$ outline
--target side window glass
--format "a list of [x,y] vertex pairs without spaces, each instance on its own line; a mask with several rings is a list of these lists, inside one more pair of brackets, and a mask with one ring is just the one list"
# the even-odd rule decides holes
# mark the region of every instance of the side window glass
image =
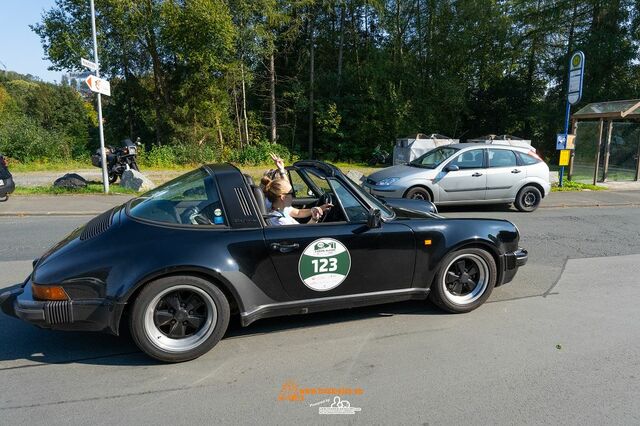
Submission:
[[[339,202],[342,206],[347,216],[347,220],[351,222],[359,222],[367,220],[367,211],[363,205],[337,180],[331,180],[331,183],[334,189],[334,192]],[[338,206],[333,207],[338,209]]]
[[470,169],[483,168],[483,149],[477,149],[464,152],[458,155],[449,165],[457,165],[461,169]]
[[502,167],[513,167],[517,166],[517,160],[514,152],[510,150],[488,149],[489,161],[489,167],[493,168]]
[[522,164],[527,165],[532,165],[538,163],[540,160],[530,155],[523,153],[519,152],[518,154],[522,162]]
[[302,178],[297,170],[289,170],[289,175],[291,186],[292,184],[294,198],[300,198],[315,197],[317,196],[309,186],[305,182]]

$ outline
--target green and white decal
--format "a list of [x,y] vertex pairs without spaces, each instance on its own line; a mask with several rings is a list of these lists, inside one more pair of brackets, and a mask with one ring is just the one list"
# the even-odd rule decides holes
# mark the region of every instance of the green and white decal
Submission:
[[351,265],[351,260],[350,255],[346,247],[339,241],[329,238],[322,238],[314,241],[307,246],[300,257],[298,268],[300,277],[303,283],[312,290],[319,291],[327,291],[335,288],[345,280],[349,273]]

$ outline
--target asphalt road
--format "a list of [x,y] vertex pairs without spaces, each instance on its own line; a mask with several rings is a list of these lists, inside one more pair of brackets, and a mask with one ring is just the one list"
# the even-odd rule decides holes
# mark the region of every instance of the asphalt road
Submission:
[[[0,315],[0,424],[80,424],[225,423],[258,424],[350,422],[374,424],[599,423],[636,424],[640,423],[640,328],[635,326],[640,320],[640,280],[634,272],[640,262],[640,208],[567,208],[539,210],[531,215],[508,211],[443,212],[450,217],[503,217],[516,223],[522,233],[522,245],[530,251],[529,264],[520,270],[514,282],[495,290],[488,304],[467,315],[445,315],[427,303],[411,302],[320,314],[263,320],[245,329],[233,324],[226,337],[213,351],[192,362],[176,365],[157,364],[142,355],[128,339],[89,333],[65,333],[40,330]],[[22,280],[29,271],[31,260],[87,218],[79,217],[0,217],[0,288]],[[330,406],[326,395],[307,395],[304,401],[278,401],[278,394],[292,383],[311,389],[333,387],[363,390],[361,395],[342,396],[361,410],[350,416],[319,416],[319,407]]]

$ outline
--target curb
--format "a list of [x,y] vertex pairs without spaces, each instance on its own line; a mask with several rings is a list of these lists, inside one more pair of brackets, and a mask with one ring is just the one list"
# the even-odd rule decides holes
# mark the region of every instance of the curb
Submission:
[[77,212],[78,211],[70,212],[22,212],[0,212],[0,217],[17,217],[32,216],[36,217],[47,216],[94,216],[98,215],[102,213],[101,211]]

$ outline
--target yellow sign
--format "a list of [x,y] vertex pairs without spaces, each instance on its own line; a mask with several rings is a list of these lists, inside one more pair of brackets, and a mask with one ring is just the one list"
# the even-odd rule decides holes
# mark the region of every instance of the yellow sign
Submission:
[[576,135],[574,134],[568,134],[567,136],[566,145],[566,149],[570,150],[574,150],[575,148],[575,141]]
[[571,150],[567,149],[563,149],[565,150],[560,150],[559,166],[568,166],[569,164],[570,157],[571,153]]

